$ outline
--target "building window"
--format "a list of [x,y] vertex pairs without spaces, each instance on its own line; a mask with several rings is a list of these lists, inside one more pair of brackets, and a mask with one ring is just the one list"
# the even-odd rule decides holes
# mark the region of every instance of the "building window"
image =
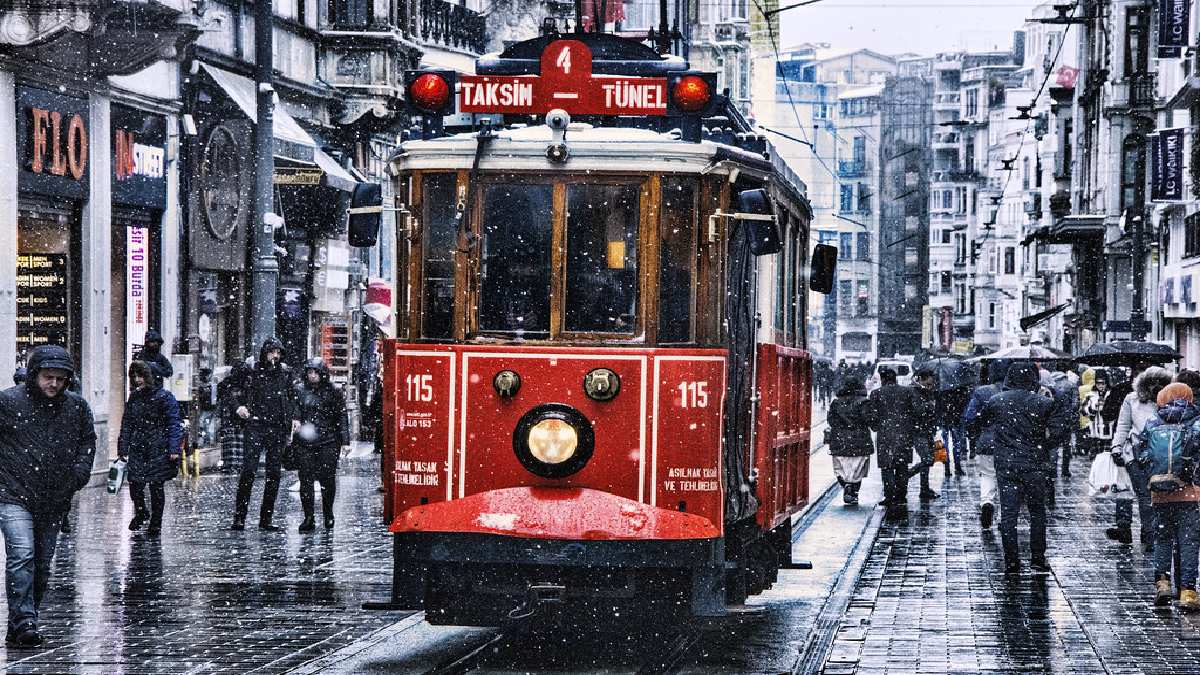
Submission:
[[1004,274],[1008,275],[1012,275],[1016,273],[1015,268],[1015,249],[1012,247],[1006,247],[1004,250]]
[[1135,78],[1146,77],[1148,70],[1149,14],[1149,7],[1128,7],[1126,17],[1124,74],[1126,78]]
[[967,259],[967,242],[965,233],[958,232],[954,234],[956,254],[955,263],[965,263]]
[[989,329],[996,329],[996,303],[988,303],[988,316],[987,321]]
[[1129,134],[1122,144],[1122,153],[1120,207],[1122,209],[1139,207],[1137,200],[1140,185],[1144,175],[1144,160],[1143,155],[1144,137],[1138,134]]
[[870,202],[871,194],[866,183],[858,183],[858,204],[857,211],[861,213],[871,213]]
[[1200,213],[1196,213],[1186,217],[1184,224],[1184,257],[1192,257],[1200,255]]
[[852,148],[853,158],[856,165],[861,165],[865,164],[866,154],[866,149],[865,145],[866,139],[862,136],[853,137],[853,144]]
[[978,114],[978,89],[971,88],[966,91],[966,117],[969,119],[974,119]]
[[1031,164],[1030,158],[1027,156],[1022,159],[1022,190],[1030,190]]
[[860,279],[857,283],[857,315],[861,317],[869,316],[870,312],[869,281]]
[[941,231],[941,244],[952,244],[951,240],[953,232],[951,229],[948,228]]
[[849,185],[841,185],[839,195],[840,197],[839,202],[840,210],[847,213],[852,211],[853,207],[853,186]]
[[844,233],[839,233],[839,260],[852,260],[853,233]]
[[948,271],[944,271],[940,273],[940,284],[941,292],[947,294],[951,292],[952,282],[952,273]]
[[869,233],[857,233],[857,242],[856,259],[860,261],[869,261],[871,253],[870,240]]
[[853,290],[853,282],[846,280],[839,281],[838,296],[839,315],[846,316],[850,315]]

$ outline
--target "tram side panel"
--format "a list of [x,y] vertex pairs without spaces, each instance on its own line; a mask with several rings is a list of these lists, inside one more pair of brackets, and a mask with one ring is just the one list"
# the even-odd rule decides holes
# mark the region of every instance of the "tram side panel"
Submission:
[[782,524],[809,503],[809,472],[811,421],[811,356],[806,350],[767,343],[758,345],[758,388],[759,404],[756,418],[755,465],[758,475],[758,494],[761,504],[757,516],[759,527],[768,531]]

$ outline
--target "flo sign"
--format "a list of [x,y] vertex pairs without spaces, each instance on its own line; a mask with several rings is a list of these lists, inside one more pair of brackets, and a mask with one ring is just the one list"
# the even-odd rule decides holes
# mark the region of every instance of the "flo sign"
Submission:
[[88,125],[88,104],[86,100],[62,95],[36,88],[22,86],[17,88],[18,123],[19,183],[22,190],[69,198],[85,198],[88,193],[88,168],[90,145],[90,135]]

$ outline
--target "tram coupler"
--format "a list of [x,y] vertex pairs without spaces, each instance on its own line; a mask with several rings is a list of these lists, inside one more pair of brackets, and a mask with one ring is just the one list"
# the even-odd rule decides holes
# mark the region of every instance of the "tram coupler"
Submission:
[[529,584],[526,601],[508,613],[508,621],[513,622],[520,622],[548,611],[554,606],[561,606],[565,604],[566,598],[566,587],[558,584],[542,583]]

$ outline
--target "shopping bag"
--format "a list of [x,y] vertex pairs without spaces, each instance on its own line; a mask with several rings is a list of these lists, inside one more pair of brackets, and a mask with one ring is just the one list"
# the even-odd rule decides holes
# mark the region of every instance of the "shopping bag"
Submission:
[[107,493],[116,495],[119,492],[125,479],[127,462],[124,458],[118,458],[111,463],[108,474],[107,487]]
[[1116,465],[1111,452],[1100,452],[1094,460],[1088,478],[1088,490],[1089,496],[1095,499],[1129,499],[1133,496],[1130,478],[1126,469]]
[[939,438],[934,440],[933,447],[933,463],[944,463],[948,462],[948,451],[943,441]]

